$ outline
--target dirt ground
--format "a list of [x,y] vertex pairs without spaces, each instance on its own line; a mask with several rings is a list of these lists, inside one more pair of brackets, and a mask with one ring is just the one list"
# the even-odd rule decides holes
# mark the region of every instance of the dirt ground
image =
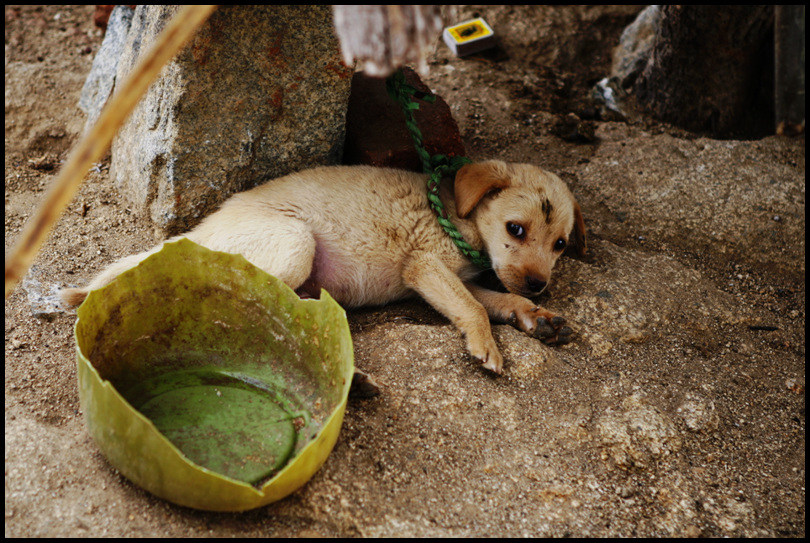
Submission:
[[[458,9],[458,20],[482,14],[500,37],[503,54],[461,61],[439,44],[425,81],[452,106],[470,156],[536,163],[561,174],[581,203],[589,229],[591,253],[587,258],[562,258],[543,304],[568,318],[578,335],[569,346],[550,348],[504,324],[493,329],[506,360],[504,376],[487,375],[465,352],[459,332],[421,301],[349,313],[358,367],[373,374],[383,387],[378,398],[350,401],[339,442],[322,469],[302,489],[278,503],[243,514],[211,514],[171,505],[134,486],[110,467],[86,431],[78,399],[72,330],[75,314],[33,314],[27,290],[18,286],[5,303],[5,536],[75,536],[735,536],[805,536],[805,140],[771,136],[755,140],[716,140],[650,121],[610,122],[592,118],[595,141],[571,142],[558,137],[555,126],[571,111],[587,119],[589,89],[609,71],[611,49],[639,6],[467,6]],[[5,249],[9,251],[82,129],[85,117],[77,107],[79,92],[103,36],[92,24],[93,6],[5,7]],[[27,284],[47,287],[83,283],[108,262],[155,244],[153,227],[114,192],[104,161],[94,168],[37,259]]]

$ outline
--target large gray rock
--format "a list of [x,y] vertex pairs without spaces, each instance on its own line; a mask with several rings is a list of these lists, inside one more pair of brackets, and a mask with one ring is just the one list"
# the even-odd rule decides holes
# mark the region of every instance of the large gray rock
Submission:
[[[221,6],[180,54],[168,64],[116,136],[112,146],[111,174],[117,187],[135,207],[149,214],[158,228],[168,235],[189,229],[231,194],[287,173],[317,165],[337,163],[341,158],[345,132],[345,116],[353,69],[343,64],[329,6]],[[136,9],[116,77],[120,82],[174,14],[178,7],[141,5]]]
[[109,18],[104,39],[94,60],[91,70],[84,83],[79,100],[79,107],[87,115],[85,127],[86,132],[97,120],[103,107],[114,90],[119,63],[126,43],[134,12],[133,8],[123,5],[118,5],[113,8]]

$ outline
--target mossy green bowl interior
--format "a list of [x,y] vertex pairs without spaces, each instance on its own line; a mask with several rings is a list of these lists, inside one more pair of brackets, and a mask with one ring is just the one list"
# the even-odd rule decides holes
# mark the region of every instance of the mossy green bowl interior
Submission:
[[354,367],[352,345],[344,310],[323,290],[320,300],[302,300],[286,285],[238,256],[208,250],[186,239],[164,244],[164,248],[102,289],[91,292],[80,307],[75,328],[80,400],[90,432],[110,463],[134,483],[171,502],[200,509],[219,511],[244,511],[279,500],[304,484],[323,464],[338,438]]

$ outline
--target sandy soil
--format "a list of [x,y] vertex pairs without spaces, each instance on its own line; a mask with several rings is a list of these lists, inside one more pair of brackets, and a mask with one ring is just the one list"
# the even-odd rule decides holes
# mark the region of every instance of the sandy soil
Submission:
[[[465,354],[459,332],[423,303],[412,302],[350,313],[358,367],[374,374],[384,389],[376,399],[350,401],[339,442],[323,468],[305,487],[278,503],[243,514],[210,514],[171,505],[137,488],[110,467],[85,430],[77,394],[71,313],[37,313],[28,291],[84,282],[109,261],[153,245],[157,240],[151,225],[114,192],[105,161],[95,167],[38,257],[26,284],[16,289],[5,303],[5,536],[67,536],[778,536],[801,537],[805,534],[805,141],[799,139],[716,140],[646,120],[623,123],[592,119],[595,141],[579,143],[560,139],[555,128],[570,111],[588,117],[588,91],[608,72],[611,49],[638,6],[466,7],[458,9],[459,20],[481,13],[501,37],[502,56],[460,61],[439,45],[426,80],[451,105],[471,157],[533,162],[558,172],[571,186],[587,217],[592,251],[586,259],[562,258],[544,305],[568,317],[579,333],[571,345],[552,349],[503,324],[493,329],[507,361],[503,377],[488,376]],[[8,252],[84,125],[77,98],[102,36],[92,23],[92,6],[5,7],[5,247]]]

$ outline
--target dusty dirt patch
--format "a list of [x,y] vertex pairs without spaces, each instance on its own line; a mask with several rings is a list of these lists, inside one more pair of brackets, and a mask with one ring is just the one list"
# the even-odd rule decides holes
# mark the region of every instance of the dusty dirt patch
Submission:
[[[385,390],[377,399],[351,402],[338,445],[321,471],[302,489],[281,502],[246,514],[208,514],[170,505],[133,486],[109,466],[85,431],[77,395],[72,330],[74,315],[33,316],[26,290],[18,287],[5,303],[5,536],[667,536],[803,536],[805,532],[805,292],[804,139],[715,140],[652,122],[620,123],[592,119],[596,141],[578,144],[558,138],[553,127],[571,111],[587,119],[589,88],[609,71],[609,53],[638,6],[468,7],[458,9],[459,20],[481,13],[501,37],[502,55],[460,61],[439,45],[426,81],[449,102],[471,157],[533,162],[559,172],[579,198],[587,218],[593,252],[585,259],[563,258],[544,304],[572,320],[579,334],[572,345],[551,349],[504,325],[493,329],[506,358],[505,374],[497,379],[483,372],[465,353],[459,333],[423,303],[415,302],[353,312],[350,316],[358,367],[374,374]],[[92,6],[5,7],[5,246],[8,251],[84,124],[77,97],[102,35],[92,25]],[[111,186],[104,161],[89,176],[37,259],[31,278],[47,286],[82,283],[113,259],[147,248],[156,241],[150,224],[127,207]]]

